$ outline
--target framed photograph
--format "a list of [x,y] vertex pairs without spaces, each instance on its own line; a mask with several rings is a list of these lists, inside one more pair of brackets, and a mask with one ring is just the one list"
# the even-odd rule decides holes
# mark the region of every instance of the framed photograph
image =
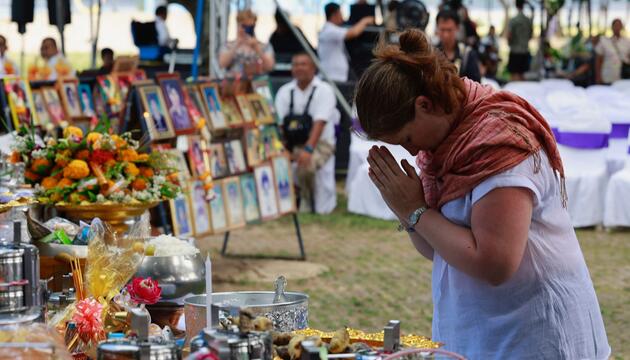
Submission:
[[211,174],[213,178],[220,178],[229,175],[229,169],[225,153],[224,147],[222,143],[214,143],[210,144],[209,153]]
[[256,93],[247,95],[248,100],[254,116],[257,122],[261,124],[274,124],[274,120],[273,116],[270,111],[269,107],[266,100],[260,95]]
[[190,115],[186,105],[187,101],[186,100],[187,94],[184,90],[178,74],[161,74],[157,79],[166,100],[166,106],[171,117],[176,134],[186,134],[193,133],[195,129],[195,124]]
[[96,115],[95,105],[93,99],[91,88],[88,84],[79,84],[78,89],[80,106],[83,115],[87,117],[95,117]]
[[262,98],[266,101],[270,111],[273,117],[276,122],[278,121],[278,117],[277,113],[275,109],[271,86],[269,82],[267,77],[266,77],[252,81],[252,87],[255,92],[262,96]]
[[245,174],[240,177],[240,181],[241,189],[243,200],[244,216],[246,223],[255,223],[260,221],[260,216],[258,198],[256,187],[256,182],[253,174]]
[[256,120],[252,109],[249,101],[246,94],[240,94],[235,96],[235,99],[239,110],[245,123],[254,123]]
[[124,104],[126,100],[132,85],[134,81],[134,77],[133,73],[123,73],[114,75],[120,93],[120,97],[122,101],[121,109],[124,108]]
[[258,165],[262,160],[260,154],[260,132],[258,128],[252,128],[250,129],[246,129],[244,133],[245,142],[246,154],[247,163],[252,167]]
[[78,92],[78,80],[72,79],[64,79],[59,84],[59,91],[61,95],[62,102],[66,110],[66,114],[71,118],[79,118],[83,116],[80,102]]
[[209,201],[210,208],[211,226],[212,224],[213,233],[215,234],[227,231],[229,228],[228,220],[226,211],[227,209],[226,198],[222,184],[223,184],[223,180],[219,181],[215,181],[213,189],[215,195],[213,199]]
[[211,130],[223,129],[228,127],[225,118],[223,114],[223,110],[219,95],[218,86],[215,84],[200,84],[199,88],[204,100],[209,117],[209,125]]
[[97,80],[98,88],[108,111],[113,114],[116,114],[120,112],[122,104],[122,100],[119,88],[116,79],[113,75],[103,75],[101,76],[97,76]]
[[227,97],[229,98],[224,98],[222,103],[223,107],[223,112],[227,125],[233,127],[237,127],[243,125],[244,121],[238,109],[238,105],[236,104],[236,100],[232,97]]
[[255,168],[254,175],[255,175],[257,194],[258,192],[259,207],[262,220],[268,220],[276,218],[279,216],[279,212],[275,184],[272,167],[270,164],[266,163]]
[[202,176],[206,174],[210,173],[210,165],[208,157],[206,141],[199,136],[190,136],[189,138],[188,154],[192,171],[195,176]]
[[37,89],[32,91],[33,102],[36,115],[41,126],[46,126],[47,124],[52,123],[52,119],[47,109],[43,94],[41,89]]
[[202,181],[196,181],[192,183],[191,199],[192,221],[195,235],[200,236],[210,234],[212,231],[208,202],[206,198],[206,193]]
[[122,73],[133,72],[137,69],[139,62],[139,56],[117,56],[112,69],[112,73]]
[[174,236],[192,236],[194,232],[193,228],[192,219],[190,208],[189,195],[187,194],[182,194],[176,198],[169,201]]
[[22,123],[27,126],[34,125],[39,125],[33,102],[31,91],[28,81],[12,76],[4,79],[5,90],[13,122],[14,128],[18,129]]
[[276,155],[282,154],[284,148],[281,141],[279,136],[278,129],[274,126],[263,126],[260,132],[260,156],[262,160],[268,159]]
[[151,140],[156,140],[169,139],[175,137],[175,133],[170,116],[165,106],[165,100],[159,87],[155,85],[138,87],[138,89],[144,110],[143,118]]
[[278,197],[278,203],[279,211],[282,215],[294,212],[297,210],[295,193],[291,168],[291,163],[289,157],[284,155],[272,158],[272,163],[275,181],[275,185]]
[[[184,86],[190,100],[191,104],[195,109],[195,111],[199,113],[199,116],[205,120],[207,126],[209,121],[209,116],[206,109],[203,98],[196,84],[188,84]],[[196,120],[197,124],[200,119]]]
[[247,165],[245,161],[245,157],[241,140],[232,140],[225,143],[224,148],[230,174],[239,174],[247,171]]
[[231,229],[242,227],[246,225],[243,202],[243,195],[241,189],[239,177],[231,177],[223,180],[222,185],[228,226]]
[[53,123],[57,125],[66,120],[65,112],[57,91],[54,87],[42,87],[41,90],[46,107]]

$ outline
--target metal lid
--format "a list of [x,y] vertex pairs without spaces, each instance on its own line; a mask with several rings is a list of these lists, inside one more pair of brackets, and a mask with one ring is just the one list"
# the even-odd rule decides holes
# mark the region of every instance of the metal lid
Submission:
[[117,339],[113,340],[110,340],[103,342],[98,346],[99,359],[101,354],[115,354],[122,355],[126,354],[131,355],[135,354],[139,352],[139,346],[134,342],[124,339]]
[[35,308],[23,313],[14,313],[0,314],[0,327],[4,326],[22,324],[27,323],[31,323],[38,319],[40,315],[39,308]]

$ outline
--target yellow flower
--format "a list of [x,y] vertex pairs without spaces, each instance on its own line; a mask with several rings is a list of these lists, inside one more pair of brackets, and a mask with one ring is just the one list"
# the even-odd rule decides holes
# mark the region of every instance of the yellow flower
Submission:
[[102,138],[102,134],[100,133],[99,133],[92,132],[87,135],[87,143],[90,144],[94,144],[94,143]]
[[114,134],[114,135],[111,136],[111,138],[114,142],[116,146],[117,150],[118,149],[125,147],[127,144],[126,140],[123,139],[119,136]]
[[68,166],[64,168],[64,177],[77,180],[84,178],[88,176],[90,172],[88,165],[85,161],[81,160],[72,160],[68,165]]
[[80,139],[84,138],[83,137],[83,131],[79,128],[75,126],[69,126],[65,128],[63,132],[64,138],[68,138],[72,136],[74,136]]
[[118,161],[123,161],[132,162],[137,160],[138,156],[137,152],[133,149],[126,149],[122,151],[121,150]]
[[136,161],[141,162],[145,162],[149,160],[149,155],[147,154],[139,154],[136,158],[135,162]]
[[140,171],[136,166],[136,165],[132,163],[128,163],[126,166],[125,171],[126,174],[130,176],[137,176],[140,172]]

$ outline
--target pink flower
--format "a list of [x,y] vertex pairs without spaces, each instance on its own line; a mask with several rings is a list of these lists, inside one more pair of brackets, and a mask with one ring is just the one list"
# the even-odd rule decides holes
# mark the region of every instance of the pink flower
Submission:
[[161,294],[161,289],[157,281],[152,279],[149,277],[145,278],[135,277],[132,282],[127,285],[127,290],[131,298],[131,300],[139,304],[143,304],[150,305],[157,303],[159,301]]
[[72,321],[76,323],[77,328],[80,338],[85,342],[93,341],[95,342],[105,337],[102,315],[103,309],[103,305],[94,299],[88,298],[78,302],[72,318]]

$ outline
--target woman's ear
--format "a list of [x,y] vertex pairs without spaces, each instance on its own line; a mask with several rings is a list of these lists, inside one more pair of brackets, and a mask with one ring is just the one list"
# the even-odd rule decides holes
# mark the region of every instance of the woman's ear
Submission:
[[418,112],[429,113],[433,111],[433,105],[431,101],[425,96],[418,96],[415,100],[415,108],[416,112]]

